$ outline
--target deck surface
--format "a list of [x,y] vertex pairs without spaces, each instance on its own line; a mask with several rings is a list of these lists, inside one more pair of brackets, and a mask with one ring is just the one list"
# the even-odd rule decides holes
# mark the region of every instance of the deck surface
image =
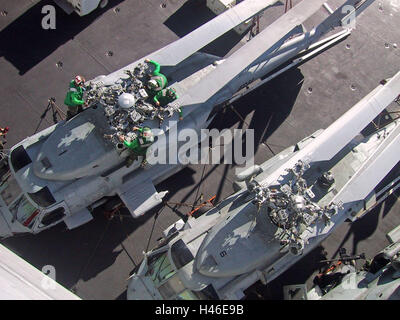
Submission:
[[[41,25],[41,8],[53,1],[22,0],[16,1],[0,0],[0,97],[0,126],[9,126],[8,147],[28,136],[53,124],[50,112],[42,119],[49,97],[55,97],[57,105],[66,110],[62,103],[70,80],[78,73],[89,79],[114,71],[186,34],[215,16],[201,0],[111,0],[108,6],[84,17],[68,16],[57,7],[56,30],[42,30]],[[349,38],[298,68],[289,71],[234,103],[232,108],[218,115],[211,126],[217,128],[255,128],[257,151],[255,161],[260,163],[319,129],[328,126],[379,84],[380,80],[390,77],[400,69],[400,0],[382,0],[374,2],[357,20],[357,26]],[[125,299],[127,280],[133,268],[142,260],[142,252],[152,248],[164,229],[190,211],[187,207],[172,204],[134,220],[125,211],[123,216],[108,220],[98,211],[93,221],[72,231],[67,231],[62,224],[42,233],[3,240],[3,244],[39,269],[46,265],[55,266],[57,281],[84,299]],[[319,267],[318,260],[337,257],[339,248],[345,247],[349,253],[364,253],[371,257],[388,244],[385,234],[400,223],[398,194],[394,194],[373,212],[353,224],[344,224],[316,249],[267,287],[257,284],[249,290],[249,299],[282,299],[282,285],[304,283],[310,284]],[[168,202],[192,204],[201,193],[206,200],[216,194],[218,202],[233,192],[234,167],[228,165],[192,165],[157,186],[158,190],[169,190]],[[232,31],[205,48],[206,52],[225,56],[245,43],[248,36],[241,38]],[[284,2],[265,12],[260,21],[261,30],[284,12]],[[328,0],[334,9],[340,1]],[[313,18],[305,26],[312,26]]]

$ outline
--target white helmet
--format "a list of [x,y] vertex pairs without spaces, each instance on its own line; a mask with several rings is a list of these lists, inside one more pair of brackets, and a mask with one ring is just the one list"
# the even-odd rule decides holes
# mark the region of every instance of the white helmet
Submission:
[[118,103],[121,108],[126,109],[131,108],[135,103],[135,98],[132,94],[126,93],[122,93],[118,98]]
[[156,88],[158,85],[156,80],[151,79],[151,80],[148,81],[148,86],[151,88]]
[[83,84],[85,82],[85,78],[79,75],[78,74],[75,78],[75,84],[78,85]]

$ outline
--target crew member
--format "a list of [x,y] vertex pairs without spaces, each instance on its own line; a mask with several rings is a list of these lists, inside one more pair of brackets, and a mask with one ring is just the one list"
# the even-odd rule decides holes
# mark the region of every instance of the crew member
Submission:
[[160,72],[160,64],[152,60],[146,58],[145,62],[148,63],[153,64],[155,68],[153,72],[150,75],[150,79],[147,83],[147,87],[150,95],[154,96],[160,91],[167,87],[167,79],[165,75],[161,73]]
[[74,78],[76,79],[71,80],[69,87],[69,92],[68,90],[64,103],[68,106],[67,117],[66,121],[70,119],[78,113],[83,111],[83,104],[84,106],[85,102],[83,99],[84,85],[85,81],[84,77],[78,75]]
[[134,161],[138,159],[139,156],[144,156],[140,167],[144,167],[147,163],[145,158],[147,149],[154,141],[154,137],[151,128],[147,127],[139,128],[141,127],[133,127],[133,131],[138,131],[139,133],[138,137],[133,140],[134,141],[130,141],[123,135],[119,136],[120,141],[123,142],[126,147],[131,151],[131,155],[128,157],[126,166],[129,167]]
[[[173,88],[167,88],[169,89],[164,89],[158,92],[153,98],[154,103],[159,107],[163,107],[170,103],[178,98],[178,96],[176,92]],[[179,120],[183,120],[183,114],[181,108],[179,108]]]
[[9,130],[9,127],[5,127],[5,128],[0,127],[0,137],[1,137],[5,140],[3,141],[0,140],[0,150],[3,150],[4,148],[4,144],[6,144],[7,143],[6,138],[6,136]]

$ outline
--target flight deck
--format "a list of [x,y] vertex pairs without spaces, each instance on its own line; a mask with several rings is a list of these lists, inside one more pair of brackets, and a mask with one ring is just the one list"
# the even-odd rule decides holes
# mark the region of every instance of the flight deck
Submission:
[[[78,73],[88,79],[113,72],[182,37],[216,16],[206,5],[206,0],[110,0],[108,5],[82,17],[75,14],[67,15],[50,0],[26,0],[14,1],[0,0],[0,66],[1,92],[0,126],[10,126],[5,148],[9,148],[23,139],[52,125],[54,116],[60,118],[61,112],[57,115],[46,109],[50,98],[54,97],[56,105],[65,113],[67,108],[63,103],[69,83]],[[326,128],[378,85],[381,80],[389,78],[400,70],[400,0],[382,0],[373,2],[357,19],[355,28],[348,38],[298,67],[291,69],[220,110],[209,127],[220,129],[255,129],[255,163],[262,163],[276,154],[322,128]],[[69,232],[63,223],[36,235],[29,235],[1,240],[2,244],[39,269],[48,265],[54,266],[57,281],[83,299],[126,299],[127,280],[143,258],[143,253],[156,246],[165,229],[180,218],[184,218],[199,204],[215,196],[214,205],[234,192],[235,165],[191,165],[156,186],[157,191],[170,190],[163,204],[135,220],[124,208],[111,217],[100,210],[94,211],[94,220]],[[311,287],[313,277],[319,272],[320,260],[337,258],[343,246],[351,254],[364,253],[371,258],[389,243],[384,235],[400,223],[398,190],[359,221],[343,224],[325,241],[282,275],[267,286],[257,283],[247,290],[248,299],[283,299],[283,285],[307,283]],[[250,33],[239,34],[232,30],[204,48],[203,52],[223,57],[228,56],[253,38]],[[285,0],[283,0],[260,15],[258,27],[261,31],[285,12]],[[44,15],[41,11],[44,5],[54,5],[56,9],[56,29],[43,30],[41,23]],[[324,12],[320,11],[303,24],[310,30]],[[328,0],[329,7],[336,8],[341,2],[336,0]],[[294,6],[301,0],[293,0]]]

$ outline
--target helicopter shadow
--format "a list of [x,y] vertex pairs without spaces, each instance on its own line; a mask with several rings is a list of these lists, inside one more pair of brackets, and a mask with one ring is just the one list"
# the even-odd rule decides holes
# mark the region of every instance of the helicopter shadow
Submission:
[[[206,0],[187,0],[181,7],[164,22],[165,27],[166,26],[178,36],[183,37],[216,17],[217,15],[207,7]],[[245,38],[247,33],[253,26],[249,26],[249,28],[241,34],[236,33],[233,29],[229,31],[200,50],[205,53],[221,57],[223,57],[244,38]],[[280,1],[272,6],[282,5]],[[237,1],[238,5],[241,1]]]
[[287,285],[300,284],[306,283],[307,281],[314,272],[318,265],[316,261],[320,261],[326,259],[326,253],[324,247],[320,245],[313,250],[298,262],[278,277],[266,285],[264,285],[259,281],[250,287],[245,292],[246,300],[284,300],[283,291],[283,287]]
[[[247,129],[254,129],[254,144],[256,152],[261,144],[266,142],[271,135],[277,130],[290,114],[300,92],[304,78],[299,68],[289,70],[245,95],[232,104],[233,109],[229,108],[224,112],[219,112],[208,127],[220,130],[226,129],[238,124],[239,129],[247,125]],[[245,123],[246,117],[254,111],[250,121]],[[245,143],[241,149],[245,149]]]
[[[216,14],[211,11],[206,5],[206,1],[188,0],[172,15],[163,23],[172,31],[181,38],[208,22],[216,17]],[[238,35],[235,31],[231,30],[227,32],[227,33],[206,46],[202,49],[200,51],[221,57],[225,56],[242,38],[243,36]]]
[[[86,28],[106,11],[120,4],[123,0],[113,0],[104,8],[98,8],[86,16],[81,17],[75,13],[68,15],[51,0],[43,0],[31,7],[25,12],[0,32],[0,56],[3,57],[18,69],[20,75],[24,74],[46,58],[58,48],[73,38]],[[42,8],[47,5],[56,7],[56,29],[48,30],[42,28],[42,20],[45,15],[41,12]]]
[[[392,210],[393,206],[397,203],[398,198],[400,194],[400,190],[397,190],[383,202],[378,205],[364,216],[352,223],[349,229],[345,235],[342,241],[337,248],[337,250],[333,253],[332,258],[337,256],[341,247],[353,236],[352,244],[351,255],[355,255],[359,253],[358,248],[359,243],[370,238],[377,232],[382,231],[377,228],[383,224],[382,220],[390,218],[393,219],[397,217],[388,217],[396,210]],[[394,223],[394,225],[398,225],[398,223]]]
[[168,27],[172,31],[179,37],[183,37],[201,26],[217,16],[206,6],[206,0],[188,0],[164,22],[164,25]]

